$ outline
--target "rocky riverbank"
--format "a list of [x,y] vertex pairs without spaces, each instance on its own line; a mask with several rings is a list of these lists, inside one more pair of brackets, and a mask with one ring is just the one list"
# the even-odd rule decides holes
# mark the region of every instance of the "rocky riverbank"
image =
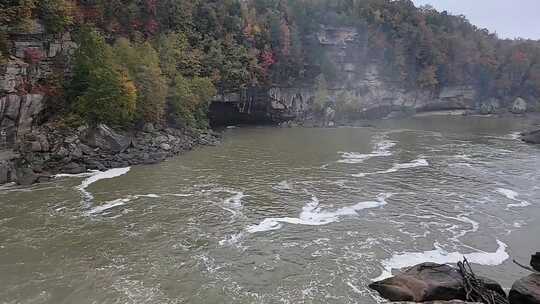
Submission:
[[114,130],[105,125],[101,125],[92,128],[82,127],[75,129],[50,124],[46,124],[25,135],[14,150],[7,150],[0,154],[0,184],[11,182],[27,185],[46,180],[59,173],[77,174],[92,170],[98,170],[135,165],[159,163],[167,158],[190,150],[199,145],[216,145],[219,141],[219,134],[211,131],[182,130],[170,128],[157,128],[150,124],[146,125],[142,130]]
[[487,304],[540,304],[540,252],[532,256],[530,264],[532,268],[521,266],[534,273],[519,280],[514,283],[508,296],[502,287],[496,282],[488,278],[477,276],[469,269],[467,263],[461,265],[457,268],[445,264],[425,263],[414,266],[393,277],[370,284],[370,288],[378,292],[380,296],[388,300],[397,302],[404,301],[428,303],[473,303],[462,301],[472,300]]

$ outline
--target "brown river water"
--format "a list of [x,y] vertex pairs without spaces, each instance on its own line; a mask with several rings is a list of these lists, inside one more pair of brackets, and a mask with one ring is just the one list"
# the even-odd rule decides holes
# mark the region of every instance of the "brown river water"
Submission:
[[225,131],[222,145],[214,147],[204,147],[157,165],[117,169],[83,176],[61,176],[50,182],[25,188],[11,185],[0,187],[0,303],[315,303],[385,303],[366,287],[374,279],[387,277],[393,270],[426,261],[454,263],[465,255],[478,273],[497,280],[506,288],[526,273],[510,261],[514,258],[526,263],[531,253],[540,250],[540,148],[519,142],[517,132],[532,126],[528,120],[470,117],[425,117],[405,120],[376,122],[374,127],[323,129],[238,128]]

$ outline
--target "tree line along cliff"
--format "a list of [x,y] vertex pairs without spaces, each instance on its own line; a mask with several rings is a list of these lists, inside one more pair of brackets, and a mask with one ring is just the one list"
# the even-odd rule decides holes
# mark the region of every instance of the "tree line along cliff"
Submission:
[[[518,97],[536,101],[540,96],[540,42],[528,40],[501,40],[494,34],[474,26],[463,16],[456,16],[427,7],[416,8],[410,0],[141,0],[8,0],[0,2],[0,62],[4,66],[13,66],[14,55],[23,61],[27,75],[8,91],[0,92],[0,97],[7,94],[39,94],[46,96],[47,120],[59,120],[70,126],[104,123],[120,126],[142,125],[146,123],[165,124],[180,127],[204,128],[208,125],[207,114],[212,96],[233,92],[246,87],[286,87],[311,86],[316,88],[311,101],[311,111],[323,112],[328,98],[327,89],[343,85],[347,64],[337,69],[334,56],[324,46],[333,44],[335,52],[348,52],[356,65],[365,66],[377,65],[379,76],[405,90],[419,90],[440,94],[446,87],[467,85],[475,87],[476,99],[514,100]],[[30,43],[15,45],[18,38],[25,37],[33,33],[62,40],[67,32],[74,48],[63,56],[55,56],[47,74],[37,67],[52,57]],[[351,112],[360,111],[344,99],[337,111]],[[352,40],[358,45],[352,53],[344,45]],[[344,94],[339,98],[353,100],[354,96]]]

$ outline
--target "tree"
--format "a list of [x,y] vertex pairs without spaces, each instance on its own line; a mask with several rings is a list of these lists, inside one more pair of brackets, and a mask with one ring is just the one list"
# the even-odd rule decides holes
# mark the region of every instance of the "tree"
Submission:
[[55,33],[59,33],[64,31],[73,24],[73,7],[68,1],[64,0],[40,0],[38,9],[40,17],[43,21],[46,28],[49,32]]
[[325,78],[324,74],[322,74],[317,77],[316,82],[316,91],[313,102],[313,111],[317,113],[322,113],[322,111],[326,108],[326,104],[327,104],[329,100],[329,96],[328,85]]
[[126,74],[121,72],[118,66],[114,62],[111,49],[100,34],[93,29],[83,28],[79,33],[77,39],[80,46],[75,55],[73,77],[69,86],[68,90],[73,110],[87,122],[93,125],[100,123],[122,125],[130,122],[135,112],[137,95],[136,87]]
[[202,72],[202,66],[201,59],[202,55],[199,50],[192,49],[185,34],[178,32],[169,32],[169,33],[161,35],[158,40],[158,50],[161,68],[166,76],[171,80],[175,78],[177,74],[190,77],[199,76]]
[[180,75],[174,79],[174,85],[171,89],[170,105],[171,109],[171,118],[176,124],[186,127],[208,127],[207,116],[208,108],[212,97],[216,95],[217,92],[210,79],[197,77],[192,79],[188,79]]
[[116,63],[124,69],[126,74],[130,76],[134,81],[137,88],[138,94],[136,110],[136,118],[144,122],[155,123],[160,123],[163,119],[168,87],[166,79],[162,73],[158,54],[151,44],[147,42],[133,46],[130,41],[124,38],[120,38],[116,42],[113,49]]

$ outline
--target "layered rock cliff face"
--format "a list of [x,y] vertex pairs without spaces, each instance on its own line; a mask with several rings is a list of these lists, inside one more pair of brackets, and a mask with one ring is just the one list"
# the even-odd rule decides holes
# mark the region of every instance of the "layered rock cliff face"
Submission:
[[54,35],[46,35],[42,27],[37,23],[34,29],[26,33],[14,33],[10,34],[11,46],[11,54],[6,63],[0,65],[0,145],[9,148],[16,146],[26,134],[30,133],[39,123],[39,118],[44,106],[47,96],[46,89],[40,86],[51,77],[57,77],[61,75],[69,75],[70,67],[70,59],[77,46],[72,40],[70,34],[66,33],[60,36]]
[[[527,101],[520,98],[515,100],[482,99],[474,83],[465,83],[458,85],[443,87],[436,90],[429,90],[418,88],[406,88],[404,84],[393,81],[382,73],[382,63],[370,59],[368,53],[367,37],[354,29],[345,27],[340,28],[324,27],[314,39],[323,49],[331,64],[335,69],[336,79],[328,82],[328,108],[324,113],[324,121],[333,120],[339,103],[345,100],[354,111],[348,113],[348,120],[389,118],[409,115],[421,112],[456,110],[486,114],[499,113],[505,111],[520,114],[532,109],[535,101]],[[300,121],[304,120],[317,119],[310,114],[317,92],[317,87],[313,85],[287,87],[274,87],[270,89],[269,94],[272,101],[272,108],[295,114]]]
[[11,33],[9,38],[11,43],[10,57],[0,67],[0,184],[17,180],[17,161],[20,157],[19,148],[24,145],[25,137],[33,132],[42,123],[41,119],[48,95],[42,84],[52,77],[57,77],[61,75],[69,75],[70,65],[70,58],[77,46],[72,40],[69,32],[62,35],[47,35],[40,24],[36,23],[33,29],[24,33]]

